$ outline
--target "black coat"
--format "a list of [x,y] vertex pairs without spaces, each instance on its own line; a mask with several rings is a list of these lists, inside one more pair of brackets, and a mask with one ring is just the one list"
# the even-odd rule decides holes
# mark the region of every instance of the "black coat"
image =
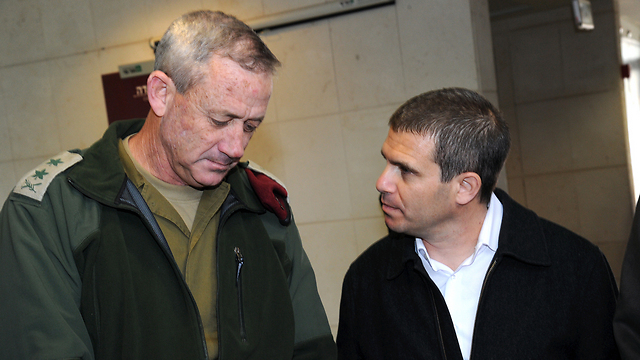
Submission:
[[[492,359],[619,359],[612,328],[617,292],[614,278],[605,257],[597,247],[570,231],[543,219],[518,204],[499,189],[495,192],[505,209],[499,237],[499,247],[486,277],[478,307],[471,353],[471,360]],[[340,359],[462,359],[450,314],[441,293],[428,276],[414,249],[415,238],[399,234],[391,234],[370,247],[352,264],[344,279],[337,341]]]

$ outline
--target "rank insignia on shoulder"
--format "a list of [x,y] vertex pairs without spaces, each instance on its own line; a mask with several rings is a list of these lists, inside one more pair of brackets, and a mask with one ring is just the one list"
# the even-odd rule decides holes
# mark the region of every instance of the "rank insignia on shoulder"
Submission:
[[289,203],[288,193],[282,182],[273,175],[256,164],[250,161],[245,169],[251,185],[263,206],[277,216],[281,224],[285,226],[289,225],[291,221],[291,210]]
[[29,172],[20,180],[14,188],[13,192],[23,195],[36,200],[41,201],[48,187],[53,179],[62,172],[83,159],[80,154],[65,151],[45,161]]

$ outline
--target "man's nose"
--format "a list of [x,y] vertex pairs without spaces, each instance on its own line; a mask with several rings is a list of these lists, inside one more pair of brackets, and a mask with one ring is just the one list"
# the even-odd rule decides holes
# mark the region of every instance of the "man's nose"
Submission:
[[218,149],[230,158],[236,161],[240,159],[243,155],[246,144],[245,135],[243,127],[242,122],[237,123],[227,127],[223,138],[218,147]]
[[386,166],[382,173],[377,180],[376,185],[376,189],[381,193],[388,193],[392,191],[392,183],[389,174],[389,166]]

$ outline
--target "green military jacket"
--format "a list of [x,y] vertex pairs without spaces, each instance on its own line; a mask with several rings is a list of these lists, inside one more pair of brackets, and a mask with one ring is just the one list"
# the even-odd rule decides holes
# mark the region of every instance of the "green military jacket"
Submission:
[[[127,179],[118,156],[118,140],[141,129],[143,120],[117,122],[108,129],[103,138],[85,151],[67,152],[44,163],[22,179],[7,200],[0,215],[0,359],[207,359],[206,345],[197,306],[173,259],[169,248],[153,216],[132,183]],[[243,163],[230,172],[226,180],[231,186],[230,194],[222,207],[217,239],[219,359],[335,359],[335,345],[317,289],[314,274],[292,219],[283,221],[263,206],[247,177]]]

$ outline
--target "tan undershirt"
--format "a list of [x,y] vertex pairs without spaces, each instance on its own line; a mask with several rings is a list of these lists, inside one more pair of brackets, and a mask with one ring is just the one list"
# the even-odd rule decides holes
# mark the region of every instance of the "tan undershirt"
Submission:
[[203,324],[210,359],[216,359],[218,355],[216,300],[217,283],[216,270],[216,236],[220,215],[220,209],[230,190],[230,184],[223,182],[215,188],[202,191],[186,186],[172,185],[159,180],[139,165],[132,156],[126,138],[119,145],[119,153],[125,172],[139,191],[151,210],[167,241],[177,264],[197,304]]

